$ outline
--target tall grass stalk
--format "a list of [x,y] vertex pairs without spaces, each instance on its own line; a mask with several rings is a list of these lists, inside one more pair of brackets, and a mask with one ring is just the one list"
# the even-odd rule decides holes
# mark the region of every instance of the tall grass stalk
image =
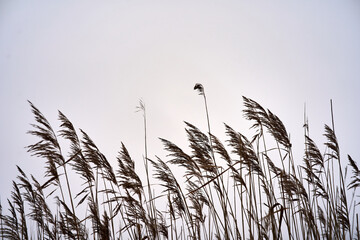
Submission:
[[[220,201],[222,208],[223,212],[224,230],[224,238],[226,239],[230,239],[229,230],[230,225],[228,215],[228,209],[227,205],[229,201],[228,196],[224,183],[222,175],[220,175],[220,180],[217,179],[218,189],[218,190],[220,197]],[[211,132],[209,115],[208,110],[207,100],[204,88],[202,84],[198,83],[194,86],[194,90],[198,90],[199,94],[203,96],[204,100],[205,109],[207,122],[209,139],[209,143],[211,156],[215,166],[216,172],[217,175],[218,173],[218,165],[215,158],[212,141],[211,136]]]
[[156,209],[154,205],[154,199],[152,193],[150,182],[149,169],[148,158],[148,154],[147,135],[147,126],[146,109],[145,104],[142,99],[139,102],[139,106],[137,107],[137,111],[141,111],[143,114],[144,137],[144,155],[145,153],[144,159],[143,157],[145,167],[147,184],[149,204],[148,210],[150,214],[151,219],[155,220],[155,225],[157,225],[156,222],[157,221],[156,214]]

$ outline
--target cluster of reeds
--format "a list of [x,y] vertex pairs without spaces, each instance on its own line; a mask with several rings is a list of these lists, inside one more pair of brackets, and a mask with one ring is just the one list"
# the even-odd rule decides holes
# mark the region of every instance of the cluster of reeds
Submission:
[[[138,176],[136,165],[123,143],[117,156],[117,167],[113,167],[88,135],[81,129],[78,134],[73,125],[63,113],[59,112],[60,130],[56,133],[42,113],[31,102],[30,105],[36,121],[30,133],[40,140],[27,148],[30,153],[45,160],[45,178],[41,181],[29,176],[18,167],[19,175],[13,183],[13,190],[9,199],[7,213],[0,207],[0,239],[206,239],[360,239],[356,189],[360,184],[360,169],[350,156],[344,161],[341,156],[334,128],[325,125],[325,150],[323,154],[310,136],[306,119],[304,126],[305,151],[302,166],[296,166],[292,152],[292,146],[284,125],[277,116],[251,99],[244,97],[244,116],[253,123],[256,134],[250,139],[225,124],[227,139],[223,142],[211,133],[208,114],[208,132],[204,133],[192,124],[185,122],[189,147],[188,153],[169,140],[160,139],[167,154],[167,160],[148,156],[146,138],[144,157],[141,163],[145,168],[146,176]],[[202,84],[195,87],[204,98],[207,113],[206,97]],[[144,123],[146,135],[146,122],[145,105],[141,102],[139,110],[144,113]],[[73,192],[74,184],[82,186],[80,192]],[[182,178],[173,173],[174,169],[183,171]],[[351,176],[347,176],[347,164],[352,168]],[[64,147],[59,143],[60,138],[63,145],[67,141],[68,145]]]

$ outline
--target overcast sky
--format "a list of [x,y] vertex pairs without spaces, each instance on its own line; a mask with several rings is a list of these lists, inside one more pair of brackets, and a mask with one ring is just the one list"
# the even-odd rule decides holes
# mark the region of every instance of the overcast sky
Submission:
[[143,144],[142,115],[134,112],[139,100],[143,99],[147,107],[149,152],[150,157],[166,155],[157,137],[163,137],[185,147],[184,120],[192,123],[206,132],[206,121],[202,98],[192,89],[197,82],[204,84],[207,96],[213,133],[225,141],[223,121],[248,136],[250,123],[243,119],[242,95],[254,99],[280,117],[290,133],[297,165],[302,162],[303,150],[303,127],[304,104],[306,103],[310,126],[310,133],[322,150],[324,124],[331,124],[329,99],[334,101],[335,125],[343,159],[346,165],[346,154],[350,154],[359,164],[360,108],[360,4],[359,0],[329,1],[81,1],[24,1],[0,0],[0,196],[3,203],[11,191],[11,181],[17,176],[16,165],[40,177],[43,173],[44,160],[32,158],[24,147],[38,140],[26,134],[34,120],[27,101],[32,101],[50,121],[54,129],[58,130],[57,110],[61,110],[73,123],[76,127],[85,130],[115,167],[115,159],[122,140],[128,148],[131,155],[142,164]]

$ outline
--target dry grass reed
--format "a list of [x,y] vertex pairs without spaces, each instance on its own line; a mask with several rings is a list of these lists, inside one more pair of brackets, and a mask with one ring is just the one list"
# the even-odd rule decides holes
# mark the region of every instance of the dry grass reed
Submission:
[[[334,128],[325,125],[324,135],[327,139],[323,155],[309,134],[307,119],[304,115],[304,157],[302,166],[296,166],[292,152],[292,146],[285,126],[277,116],[251,99],[243,97],[245,118],[253,123],[255,134],[249,139],[229,126],[224,124],[227,141],[223,142],[210,131],[210,122],[204,88],[200,83],[194,87],[204,97],[208,128],[207,134],[186,121],[185,126],[190,152],[186,152],[169,140],[159,138],[167,154],[166,161],[157,157],[151,159],[148,155],[146,131],[146,115],[144,102],[140,102],[139,110],[143,112],[145,136],[145,149],[143,162],[146,173],[144,185],[135,168],[135,162],[122,142],[117,158],[117,166],[115,170],[88,135],[82,129],[79,133],[63,113],[59,112],[60,130],[56,133],[42,113],[29,101],[35,120],[29,134],[36,136],[39,141],[27,148],[31,154],[45,160],[45,178],[39,181],[18,167],[19,175],[13,183],[13,190],[7,204],[9,209],[5,212],[0,203],[0,239],[206,239],[360,239],[358,208],[359,202],[357,189],[360,185],[360,171],[356,162],[348,155],[348,165],[344,166]],[[73,193],[70,182],[74,175],[81,181],[82,190]],[[67,154],[63,153],[58,138],[68,141]],[[183,176],[179,178],[173,172],[183,170]],[[350,176],[346,175],[348,166],[352,170]]]

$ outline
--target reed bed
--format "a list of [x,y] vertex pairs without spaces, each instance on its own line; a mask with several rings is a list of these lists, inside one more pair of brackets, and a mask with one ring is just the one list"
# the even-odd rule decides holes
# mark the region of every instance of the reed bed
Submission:
[[[360,239],[357,188],[360,184],[360,170],[356,162],[349,155],[345,160],[341,154],[334,127],[325,125],[324,134],[327,140],[322,152],[309,134],[306,116],[304,120],[304,157],[301,165],[295,165],[290,141],[285,126],[277,116],[251,99],[243,97],[245,118],[253,123],[254,135],[249,138],[225,124],[226,141],[222,141],[211,132],[205,92],[201,83],[194,87],[204,98],[208,127],[206,132],[185,121],[185,127],[189,147],[187,152],[171,141],[160,138],[167,155],[166,159],[148,156],[146,133],[146,115],[144,102],[140,102],[139,110],[143,113],[145,134],[143,159],[134,160],[122,142],[116,161],[118,166],[112,166],[87,133],[82,130],[76,130],[72,123],[63,113],[59,112],[60,131],[56,132],[39,109],[29,102],[35,121],[29,133],[38,139],[36,143],[27,147],[29,153],[44,160],[44,178],[40,180],[18,168],[18,177],[13,182],[13,190],[7,202],[7,211],[0,205],[0,239],[7,239],[202,239],[206,240],[217,239]],[[146,175],[138,175],[135,164],[144,166]],[[81,186],[80,192],[73,192],[74,184]],[[79,179],[75,183],[70,181],[75,178]],[[179,170],[183,173],[180,178],[178,174]]]

